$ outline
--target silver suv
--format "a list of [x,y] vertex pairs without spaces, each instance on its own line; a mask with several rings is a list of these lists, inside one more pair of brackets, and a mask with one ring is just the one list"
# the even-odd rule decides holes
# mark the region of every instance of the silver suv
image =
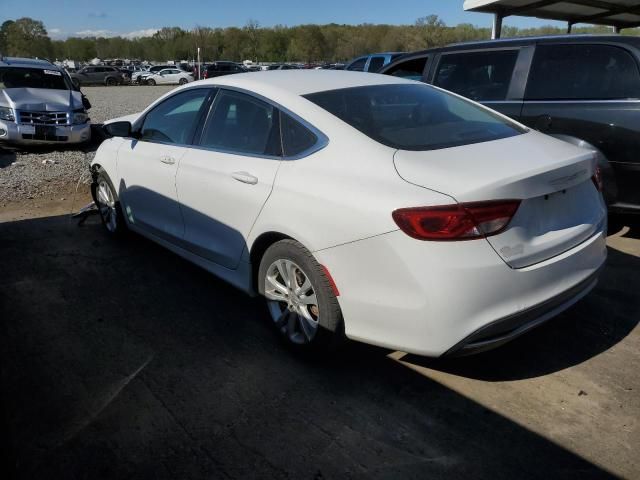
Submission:
[[45,144],[72,144],[90,141],[91,132],[87,110],[90,105],[74,87],[68,74],[62,69],[46,61],[22,58],[0,58],[0,144],[18,144],[22,145]]

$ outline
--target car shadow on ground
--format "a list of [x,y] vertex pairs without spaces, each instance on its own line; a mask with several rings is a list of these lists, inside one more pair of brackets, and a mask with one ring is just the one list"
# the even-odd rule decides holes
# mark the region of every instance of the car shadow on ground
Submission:
[[609,214],[609,234],[611,235],[618,234],[625,238],[640,239],[640,214],[629,214],[627,215],[619,213]]
[[[356,344],[329,361],[300,358],[285,349],[277,339],[260,299],[252,299],[203,271],[141,237],[130,235],[120,242],[107,238],[94,216],[81,228],[65,216],[0,224],[0,379],[3,395],[0,447],[10,478],[316,478],[520,478],[614,478],[607,471],[501,415],[388,358],[384,350]],[[520,348],[539,349],[538,362],[544,350],[568,351],[542,368],[511,349],[469,360],[469,374],[492,379],[489,366],[502,358],[524,366],[502,365],[503,377],[528,377],[560,369],[595,355],[619,341],[633,326],[621,315],[638,302],[613,285],[619,262],[636,261],[613,252],[609,269],[589,304],[578,306],[560,320],[520,341]],[[594,308],[600,309],[585,324],[578,319]],[[608,308],[618,322],[604,321]]]

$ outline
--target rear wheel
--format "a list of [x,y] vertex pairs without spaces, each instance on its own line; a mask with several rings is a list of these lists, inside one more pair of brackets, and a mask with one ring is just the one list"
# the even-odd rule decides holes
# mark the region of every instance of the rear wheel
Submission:
[[296,241],[290,240],[282,240],[271,246],[264,254],[259,269],[259,291],[266,298],[268,310],[274,325],[288,345],[302,351],[325,351],[333,349],[340,345],[344,340],[342,315],[337,299],[330,282],[322,268],[308,250]]

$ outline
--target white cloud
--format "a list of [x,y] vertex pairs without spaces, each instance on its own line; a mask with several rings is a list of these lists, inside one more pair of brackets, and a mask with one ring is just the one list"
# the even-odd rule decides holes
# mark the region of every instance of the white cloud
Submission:
[[93,30],[87,29],[89,30],[84,30],[75,32],[74,36],[85,37],[110,37],[117,36],[117,32],[112,31],[104,29],[97,30]]
[[122,35],[123,37],[133,39],[131,38],[148,37],[153,36],[160,29],[154,28],[150,28],[148,29],[144,29],[130,32]]
[[83,37],[104,37],[106,38],[119,36],[125,38],[134,39],[132,38],[148,37],[153,35],[159,30],[156,28],[151,28],[147,29],[143,29],[129,32],[118,32],[111,30],[104,29],[92,30],[91,29],[79,31],[74,33],[74,36]]

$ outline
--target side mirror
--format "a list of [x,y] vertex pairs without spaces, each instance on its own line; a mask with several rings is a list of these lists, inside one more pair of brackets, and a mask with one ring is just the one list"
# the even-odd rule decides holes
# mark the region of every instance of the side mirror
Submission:
[[[87,110],[91,109],[92,106],[89,100],[86,96],[82,94],[81,96],[83,107]],[[79,87],[78,90],[79,91],[80,91]]]
[[127,121],[119,121],[104,125],[103,128],[108,137],[132,137],[132,124]]

